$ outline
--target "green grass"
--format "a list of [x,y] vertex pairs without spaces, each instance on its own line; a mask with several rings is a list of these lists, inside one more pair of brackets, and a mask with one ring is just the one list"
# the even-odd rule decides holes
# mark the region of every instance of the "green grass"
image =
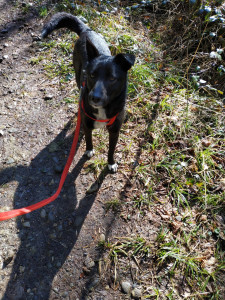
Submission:
[[105,203],[106,209],[106,211],[110,210],[110,209],[115,212],[119,210],[121,205],[120,200],[116,198],[114,199],[112,199],[108,201]]

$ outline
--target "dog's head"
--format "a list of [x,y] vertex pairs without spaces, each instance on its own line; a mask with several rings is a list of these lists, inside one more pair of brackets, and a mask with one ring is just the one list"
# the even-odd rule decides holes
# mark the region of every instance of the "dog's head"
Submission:
[[115,56],[109,56],[101,55],[97,50],[92,44],[87,42],[87,47],[86,45],[88,59],[87,72],[87,85],[89,92],[89,103],[92,107],[96,108],[105,107],[111,103],[113,99],[119,98],[122,95],[125,99],[127,84],[127,72],[134,64],[135,60],[135,56],[131,54],[119,54]]

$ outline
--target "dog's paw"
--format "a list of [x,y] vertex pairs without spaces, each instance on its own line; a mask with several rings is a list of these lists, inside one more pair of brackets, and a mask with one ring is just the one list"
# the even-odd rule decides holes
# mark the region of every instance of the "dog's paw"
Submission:
[[109,171],[110,171],[114,173],[116,173],[118,169],[118,165],[116,163],[111,165],[109,164],[108,163],[108,167]]
[[85,155],[89,158],[93,157],[94,153],[95,155],[95,150],[93,149],[91,150],[87,150],[85,153]]

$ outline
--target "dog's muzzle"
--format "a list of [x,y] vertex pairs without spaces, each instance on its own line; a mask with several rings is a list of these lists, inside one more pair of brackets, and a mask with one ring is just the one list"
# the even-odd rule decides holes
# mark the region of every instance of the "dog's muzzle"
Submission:
[[92,106],[102,106],[102,102],[103,102],[101,97],[94,95],[90,95],[89,97],[89,101]]
[[94,87],[89,94],[89,104],[93,107],[97,108],[98,107],[103,107],[105,106],[106,98],[104,87],[102,83],[97,83]]

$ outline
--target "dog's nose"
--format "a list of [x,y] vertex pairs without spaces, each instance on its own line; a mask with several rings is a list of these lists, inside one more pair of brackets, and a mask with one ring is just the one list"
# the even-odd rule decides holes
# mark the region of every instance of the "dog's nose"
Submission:
[[92,95],[91,100],[95,103],[97,104],[98,103],[101,101],[101,97],[98,95]]
[[102,106],[105,98],[105,95],[104,86],[102,82],[97,82],[89,94],[89,98],[92,105],[97,106]]

